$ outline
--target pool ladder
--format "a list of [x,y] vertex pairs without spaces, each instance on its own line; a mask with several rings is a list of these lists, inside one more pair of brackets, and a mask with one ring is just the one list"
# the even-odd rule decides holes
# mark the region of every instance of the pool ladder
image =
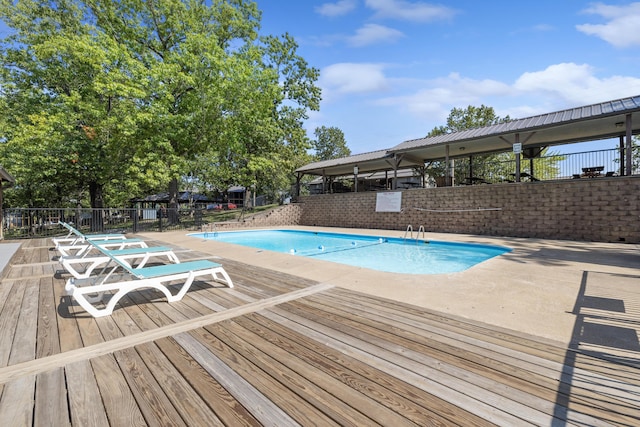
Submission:
[[423,240],[427,239],[426,238],[425,233],[425,229],[423,225],[420,225],[415,239],[413,237],[413,228],[411,224],[409,224],[405,232],[403,239],[406,240],[407,236],[408,233],[411,240],[416,240],[420,238],[420,232],[422,232]]
[[209,234],[211,234],[215,237],[216,237],[218,233],[217,230],[217,224],[215,223],[211,224],[209,224],[209,232],[205,231],[204,233],[204,237],[205,239],[208,238]]

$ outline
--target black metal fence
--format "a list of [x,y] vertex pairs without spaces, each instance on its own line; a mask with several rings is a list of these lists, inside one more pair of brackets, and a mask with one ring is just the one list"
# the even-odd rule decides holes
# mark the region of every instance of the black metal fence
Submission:
[[[601,175],[618,176],[622,175],[620,163],[620,153],[618,149],[609,149],[607,150],[602,150],[565,154],[553,154],[531,159],[525,159],[521,160],[521,172],[540,180],[574,179],[583,177],[588,175],[587,170],[595,170]],[[515,161],[510,162],[513,171],[515,169]]]
[[155,209],[111,208],[107,209],[63,208],[15,208],[3,210],[2,222],[4,239],[17,239],[66,235],[68,231],[57,222],[61,221],[69,223],[84,233],[127,232],[144,232],[178,230],[187,230],[200,231],[207,223],[240,219],[244,212],[240,209],[225,211],[208,211],[204,209]]
[[[624,165],[621,161],[620,149],[614,148],[612,149],[563,154],[552,154],[531,158],[523,158],[520,162],[520,173],[522,181],[539,181],[569,179],[576,179],[588,177],[609,176],[625,176]],[[473,157],[473,167],[469,167],[469,159],[457,159],[455,166],[455,185],[460,185],[472,183],[486,183],[513,182],[515,179],[516,161],[512,159],[502,161],[488,160]],[[636,160],[631,171],[631,175],[640,174],[640,166]],[[473,175],[469,177],[469,170]]]

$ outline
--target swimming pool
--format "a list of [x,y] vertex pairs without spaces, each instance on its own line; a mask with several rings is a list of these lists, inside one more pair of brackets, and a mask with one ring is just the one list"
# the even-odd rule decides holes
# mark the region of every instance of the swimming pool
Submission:
[[328,261],[387,272],[410,274],[438,274],[460,272],[489,259],[510,251],[510,248],[488,245],[457,243],[371,236],[294,230],[253,230],[221,232],[195,233],[190,236],[251,247],[259,249],[286,253],[296,256],[311,257]]

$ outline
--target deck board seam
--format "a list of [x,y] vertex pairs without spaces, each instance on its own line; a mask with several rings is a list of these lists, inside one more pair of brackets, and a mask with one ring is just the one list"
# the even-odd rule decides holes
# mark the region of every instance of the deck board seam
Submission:
[[0,385],[16,379],[37,374],[61,367],[71,363],[90,359],[142,344],[171,336],[225,320],[266,309],[274,306],[333,288],[331,284],[321,283],[316,285],[258,301],[224,311],[203,316],[197,319],[191,319],[156,329],[151,331],[147,331],[78,349],[50,356],[0,368]]

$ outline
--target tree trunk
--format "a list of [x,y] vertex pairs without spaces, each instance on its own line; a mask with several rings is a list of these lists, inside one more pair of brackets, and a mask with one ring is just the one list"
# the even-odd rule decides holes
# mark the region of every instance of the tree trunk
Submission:
[[103,227],[104,223],[103,218],[103,210],[104,206],[103,195],[103,185],[97,182],[92,182],[89,184],[90,198],[92,211],[91,220],[91,231],[96,232],[103,231]]
[[175,224],[179,223],[178,206],[178,196],[179,198],[178,189],[178,181],[175,177],[170,181],[169,188],[169,201],[168,220],[169,224]]

